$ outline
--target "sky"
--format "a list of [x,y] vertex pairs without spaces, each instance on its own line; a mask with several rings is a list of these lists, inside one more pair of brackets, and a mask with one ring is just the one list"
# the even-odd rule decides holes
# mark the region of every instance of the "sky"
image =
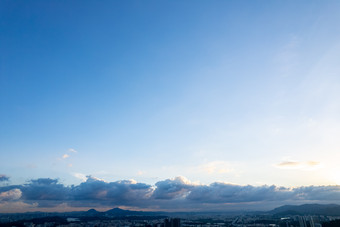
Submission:
[[62,1],[17,1],[1,0],[0,5],[0,212],[43,210],[49,211],[84,210],[88,208],[103,210],[118,206],[124,208],[140,210],[212,210],[269,209],[279,205],[312,202],[327,203],[340,201],[340,139],[340,26],[340,1],[265,1],[261,0],[223,1],[151,1]]

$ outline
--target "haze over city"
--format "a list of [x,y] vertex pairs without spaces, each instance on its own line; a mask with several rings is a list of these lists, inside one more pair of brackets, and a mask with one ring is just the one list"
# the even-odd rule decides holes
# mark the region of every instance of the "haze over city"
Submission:
[[182,211],[267,210],[286,204],[323,203],[340,203],[340,54],[340,1],[200,1],[134,1],[57,1],[53,0],[19,1],[1,0],[0,5],[0,213],[36,211],[71,211],[95,208],[102,211],[115,207],[137,210]]

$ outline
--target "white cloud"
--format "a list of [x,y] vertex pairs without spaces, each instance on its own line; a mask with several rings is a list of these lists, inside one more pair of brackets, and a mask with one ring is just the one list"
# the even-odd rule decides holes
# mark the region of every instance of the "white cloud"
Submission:
[[79,173],[73,173],[72,175],[77,178],[85,182],[87,180],[87,176],[85,174]]
[[71,148],[69,148],[69,152],[76,153],[78,152],[74,149],[72,148]]
[[64,154],[62,157],[62,159],[65,159],[71,157],[67,154]]
[[8,191],[2,192],[0,194],[0,201],[19,200],[22,194],[22,193],[20,189],[13,189]]
[[321,163],[317,161],[308,161],[304,162],[294,161],[284,161],[275,165],[276,167],[284,169],[296,169],[309,170],[313,170],[321,166]]

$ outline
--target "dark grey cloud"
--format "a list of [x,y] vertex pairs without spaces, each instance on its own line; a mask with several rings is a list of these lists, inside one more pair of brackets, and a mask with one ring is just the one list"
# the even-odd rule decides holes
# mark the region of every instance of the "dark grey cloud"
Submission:
[[35,179],[28,182],[22,185],[9,185],[0,187],[0,205],[5,202],[18,201],[30,204],[35,204],[39,207],[55,207],[63,203],[71,207],[101,207],[127,206],[144,208],[167,209],[171,210],[178,209],[184,209],[188,210],[200,207],[202,210],[207,209],[227,209],[231,207],[238,207],[249,204],[282,204],[293,201],[303,203],[307,201],[328,202],[340,201],[340,186],[313,186],[292,188],[280,187],[273,185],[254,186],[250,185],[245,186],[225,183],[216,182],[209,185],[196,185],[181,177],[159,181],[153,186],[148,184],[125,180],[110,182],[106,182],[94,177],[88,176],[86,181],[78,185],[66,186],[61,183],[56,179],[45,178]]
[[63,184],[58,183],[58,179],[43,178],[39,178],[41,179],[32,180],[27,184],[24,185],[20,188],[23,194],[22,195],[22,199],[25,200],[35,200],[39,201],[44,200],[57,200],[61,201],[69,199],[68,198],[69,192],[69,188],[64,186]]
[[153,193],[153,197],[156,199],[163,199],[170,200],[176,198],[184,197],[187,193],[188,195],[189,190],[193,188],[194,187],[190,184],[186,183],[185,179],[181,177],[176,177],[175,179],[171,180],[169,179],[162,181],[157,182],[155,191]]
[[151,186],[143,183],[138,183],[131,181],[126,180],[113,182],[106,182],[92,177],[88,177],[87,181],[80,184],[71,188],[70,193],[72,200],[77,201],[89,202],[94,203],[118,205],[134,205],[139,203],[144,202],[150,197],[153,190]]
[[9,181],[9,177],[3,174],[0,174],[0,182],[4,182]]
[[284,200],[288,199],[292,197],[294,193],[286,188],[273,186],[269,186],[265,185],[256,187],[251,185],[243,186],[231,184],[219,183],[215,183],[208,185],[197,186],[193,188],[187,198],[189,200],[201,202],[216,203],[233,203],[246,202],[263,201]]
[[77,207],[82,206],[99,206],[103,205],[112,206],[120,206],[118,205],[133,206],[148,202],[153,190],[152,186],[145,184],[127,180],[112,182],[105,182],[99,179],[89,176],[88,176],[87,181],[75,186],[66,186],[60,183],[57,179],[43,178],[32,180],[25,184],[0,187],[0,193],[7,196],[8,192],[14,189],[20,190],[21,194],[20,199],[25,202],[33,204],[36,203],[41,207],[52,207],[63,203],[67,203]]
[[301,187],[294,189],[294,191],[296,195],[296,199],[313,200],[323,200],[330,201],[334,200],[335,201],[339,201],[340,199],[340,185],[335,185],[337,186],[315,186]]

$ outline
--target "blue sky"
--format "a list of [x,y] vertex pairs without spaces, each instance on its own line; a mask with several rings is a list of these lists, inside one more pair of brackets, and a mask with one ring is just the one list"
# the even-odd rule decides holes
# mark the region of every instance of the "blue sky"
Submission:
[[215,182],[243,186],[261,187],[265,184],[288,187],[340,185],[340,167],[338,167],[340,126],[340,28],[339,1],[88,1],[0,1],[0,164],[2,203],[8,204],[14,194],[13,206],[26,196],[22,185],[33,179],[56,179],[65,187],[84,184],[90,179],[108,182],[132,180],[157,188],[158,182],[179,181],[187,185],[209,185]]

